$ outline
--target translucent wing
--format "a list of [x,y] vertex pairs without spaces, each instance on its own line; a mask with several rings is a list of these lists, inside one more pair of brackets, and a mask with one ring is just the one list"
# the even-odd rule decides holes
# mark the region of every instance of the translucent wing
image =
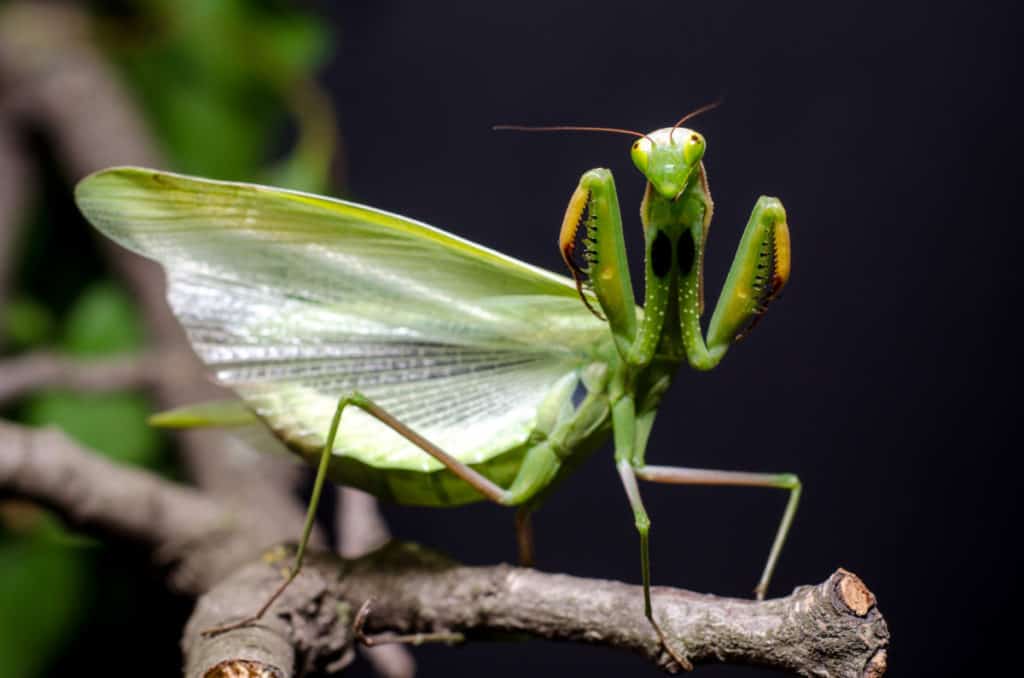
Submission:
[[[357,204],[261,186],[207,180],[137,168],[116,168],[92,175],[80,183],[75,194],[81,210],[96,227],[121,244],[163,264],[168,273],[170,302],[200,357],[286,440],[306,450],[322,447],[338,397],[358,389],[436,444],[468,463],[482,462],[527,440],[542,409],[563,407],[570,397],[580,368],[591,360],[595,346],[607,340],[607,329],[583,308],[570,281],[417,222]],[[434,470],[440,464],[366,414],[352,408],[345,413],[335,449],[378,467]]]

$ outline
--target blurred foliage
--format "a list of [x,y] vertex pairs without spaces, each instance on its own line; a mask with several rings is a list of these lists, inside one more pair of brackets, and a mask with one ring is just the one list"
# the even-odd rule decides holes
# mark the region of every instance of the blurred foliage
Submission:
[[[332,114],[316,104],[310,72],[326,57],[330,39],[313,16],[300,14],[283,2],[245,0],[141,0],[121,7],[121,12],[104,24],[103,41],[135,89],[152,126],[162,140],[173,166],[181,171],[220,178],[240,180],[266,178],[264,167],[276,137],[267,131],[279,128],[292,115],[300,136],[295,151],[281,162],[288,171],[278,172],[290,188],[325,193],[330,159],[334,144]],[[301,135],[328,136],[303,142]]]
[[[89,573],[82,558],[53,536],[57,528],[50,521],[33,519],[34,529],[26,530],[16,537],[0,535],[0,609],[0,672],[4,677],[17,678],[40,675],[51,661],[57,640],[68,635],[80,621],[83,613],[84,591],[88,586]],[[18,510],[27,511],[24,507],[8,504],[4,511],[6,523],[17,522],[11,514]]]
[[[49,389],[30,395],[22,410],[21,420],[36,426],[56,425],[76,440],[121,462],[154,467],[160,460],[160,440],[156,432],[144,423],[151,409],[145,397],[136,393],[80,394],[64,390]],[[66,354],[83,357],[131,352],[143,347],[143,328],[131,301],[123,291],[108,281],[87,288],[67,315],[62,338],[57,348]]]
[[[314,82],[315,69],[329,56],[331,38],[315,17],[289,3],[270,0],[97,0],[91,3],[98,42],[135,96],[172,169],[219,178],[262,181],[314,192],[328,192],[330,170],[336,146],[333,110]],[[0,500],[0,678],[25,678],[62,674],[80,658],[103,653],[96,645],[121,642],[114,630],[161,623],[139,604],[147,584],[138,567],[111,566],[113,548],[85,547],[46,512],[21,502]],[[136,351],[146,341],[141,320],[128,294],[105,276],[91,233],[74,209],[69,189],[44,142],[38,142],[41,192],[24,230],[18,277],[9,302],[0,311],[0,328],[5,352],[45,348],[85,358]],[[121,462],[174,473],[162,439],[143,422],[153,408],[141,393],[81,394],[55,389],[32,394],[3,415],[31,424],[58,426],[83,444]],[[173,665],[177,657],[176,636],[158,635]]]
[[56,324],[55,316],[48,307],[31,298],[17,297],[9,301],[0,311],[3,315],[0,319],[0,331],[8,346],[23,349],[34,345],[46,343],[50,340]]

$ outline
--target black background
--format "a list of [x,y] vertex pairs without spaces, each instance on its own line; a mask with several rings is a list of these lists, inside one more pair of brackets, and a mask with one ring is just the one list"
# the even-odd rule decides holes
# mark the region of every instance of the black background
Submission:
[[[1018,10],[994,3],[928,3],[546,2],[505,3],[314,3],[338,26],[339,52],[324,81],[339,107],[351,198],[426,221],[535,264],[562,270],[555,242],[561,214],[581,172],[606,165],[616,174],[632,261],[639,265],[640,228],[637,214],[642,181],[628,159],[628,137],[495,133],[492,123],[579,123],[653,130],[722,95],[724,105],[691,123],[709,139],[706,163],[716,208],[709,244],[706,283],[712,303],[757,195],[778,195],[787,207],[795,254],[790,287],[751,337],[710,374],[682,373],[662,405],[647,455],[652,463],[799,473],[805,495],[770,593],[822,580],[839,565],[857,572],[876,593],[891,629],[890,675],[954,675],[977,671],[986,653],[1002,646],[1013,630],[998,619],[1020,593],[1019,556],[1017,334],[1021,224],[1016,211],[1020,156]],[[652,527],[654,581],[726,595],[747,595],[755,582],[786,498],[776,490],[644,486]],[[545,570],[639,582],[637,537],[607,448],[594,456],[536,515],[538,566]],[[531,643],[416,649],[423,675],[553,675],[572,666],[591,675],[657,675],[644,661],[626,654],[578,646]],[[453,510],[387,508],[393,530],[473,564],[515,559],[511,511],[479,505]],[[700,668],[701,675],[760,675],[760,669]]]

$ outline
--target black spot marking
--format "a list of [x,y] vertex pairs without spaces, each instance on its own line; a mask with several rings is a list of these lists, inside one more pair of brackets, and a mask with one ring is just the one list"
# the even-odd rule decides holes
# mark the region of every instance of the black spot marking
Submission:
[[589,393],[582,381],[577,381],[575,388],[571,397],[571,399],[574,409],[579,407],[588,394]]
[[668,273],[671,267],[671,241],[663,231],[659,231],[651,245],[650,258],[652,271],[656,277],[661,278],[665,277]]
[[696,254],[695,244],[691,234],[687,232],[682,235],[678,243],[677,252],[677,258],[680,274],[683,277],[687,276],[691,271],[695,262]]

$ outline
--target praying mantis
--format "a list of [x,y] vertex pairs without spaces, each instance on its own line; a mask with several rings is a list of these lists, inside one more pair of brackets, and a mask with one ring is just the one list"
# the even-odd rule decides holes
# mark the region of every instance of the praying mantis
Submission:
[[516,509],[516,530],[521,562],[532,562],[531,516],[551,489],[612,435],[615,462],[639,534],[644,612],[672,656],[684,667],[689,663],[660,630],[650,595],[649,521],[638,482],[773,487],[790,495],[755,592],[763,599],[797,508],[802,486],[794,474],[739,472],[646,464],[646,447],[662,397],[683,363],[697,370],[711,370],[752,328],[784,287],[790,275],[790,242],[785,210],[777,198],[761,196],[753,209],[705,334],[702,330],[704,253],[713,206],[703,161],[707,142],[696,130],[681,126],[701,108],[671,126],[644,134],[624,129],[569,126],[531,129],[600,131],[632,136],[631,159],[647,181],[641,204],[645,281],[643,307],[637,305],[627,264],[624,232],[612,173],[602,168],[585,171],[571,197],[561,225],[559,245],[571,278],[540,269],[408,218],[350,202],[269,187],[211,180],[136,167],[110,168],[88,176],[76,188],[76,202],[91,224],[118,243],[164,265],[168,279],[168,300],[197,353],[218,380],[240,395],[240,404],[198,404],[155,416],[154,423],[165,426],[260,425],[318,471],[294,563],[277,591],[254,616],[216,631],[257,620],[299,572],[325,480],[356,487],[383,499],[411,505],[452,506],[485,499]]

